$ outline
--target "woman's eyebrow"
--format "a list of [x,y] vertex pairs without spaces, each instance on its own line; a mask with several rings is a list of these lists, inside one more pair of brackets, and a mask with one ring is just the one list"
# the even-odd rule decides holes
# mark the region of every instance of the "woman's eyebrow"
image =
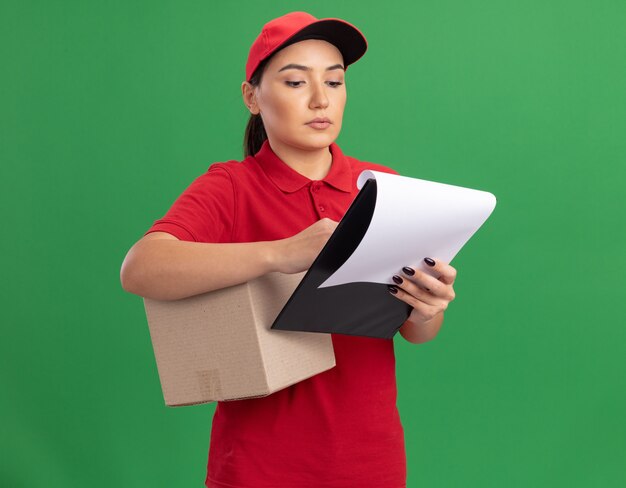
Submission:
[[[277,71],[279,72],[290,69],[296,69],[306,71],[311,71],[312,69],[313,68],[309,67],[303,65],[291,63],[286,65]],[[336,64],[325,69],[327,71],[339,69],[345,70],[344,66],[340,64]]]

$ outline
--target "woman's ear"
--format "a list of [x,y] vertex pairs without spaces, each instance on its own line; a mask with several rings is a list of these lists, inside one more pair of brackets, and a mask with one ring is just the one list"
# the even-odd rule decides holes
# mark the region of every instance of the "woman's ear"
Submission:
[[258,105],[256,99],[256,94],[255,87],[245,80],[242,84],[242,94],[244,103],[250,112],[255,115],[259,113]]

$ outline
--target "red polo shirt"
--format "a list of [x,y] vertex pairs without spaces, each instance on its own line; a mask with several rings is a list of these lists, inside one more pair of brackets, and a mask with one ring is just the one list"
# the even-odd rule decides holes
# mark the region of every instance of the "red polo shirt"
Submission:
[[[395,358],[393,340],[332,334],[336,367],[265,397],[218,403],[213,418],[210,442],[206,486],[216,488],[399,488],[406,486],[406,466],[403,430],[396,404]],[[370,169],[398,174],[392,169],[346,156],[334,142],[330,147],[333,156],[331,170],[324,179],[313,181],[289,167],[275,154],[266,139],[258,153],[243,160],[214,163],[181,194],[162,219],[157,220],[147,232],[160,231],[168,232],[181,240],[203,242],[245,242],[278,240],[294,235],[324,217],[339,221],[357,194],[356,180],[361,171]]]

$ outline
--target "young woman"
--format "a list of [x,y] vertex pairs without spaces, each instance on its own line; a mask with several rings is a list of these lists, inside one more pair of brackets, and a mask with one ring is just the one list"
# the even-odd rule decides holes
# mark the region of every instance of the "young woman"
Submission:
[[[358,192],[355,179],[365,169],[397,173],[391,168],[345,156],[335,142],[341,129],[346,97],[346,68],[364,54],[368,44],[359,29],[340,19],[318,19],[304,12],[294,12],[268,22],[251,47],[242,88],[243,100],[251,115],[244,138],[244,160],[214,163],[180,195],[163,218],[158,220],[130,250],[122,266],[121,278],[124,289],[137,295],[159,299],[177,299],[245,282],[272,271],[295,273],[308,269]],[[398,488],[406,486],[406,466],[403,431],[396,405],[395,359],[392,340],[332,334],[336,367],[266,397],[218,403],[213,417],[206,483],[206,487],[225,488],[325,488]],[[441,274],[438,280],[408,264],[391,277],[397,285],[390,285],[390,292],[414,308],[399,333],[411,343],[430,341],[439,331],[445,309],[454,296],[455,269],[445,263],[426,257],[425,262]]]

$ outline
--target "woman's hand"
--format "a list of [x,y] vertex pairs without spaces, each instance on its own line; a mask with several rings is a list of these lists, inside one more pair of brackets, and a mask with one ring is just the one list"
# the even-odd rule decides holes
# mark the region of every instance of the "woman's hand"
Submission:
[[308,270],[338,225],[338,222],[328,218],[323,218],[291,237],[275,241],[272,241],[273,251],[273,269],[280,272],[290,274],[296,273]]
[[410,315],[399,331],[408,341],[417,343],[424,342],[432,339],[437,333],[443,320],[443,313],[447,308],[449,304],[455,297],[453,286],[456,276],[456,269],[442,261],[424,257],[424,262],[433,269],[439,278],[434,277],[423,271],[410,267],[403,267],[402,276],[394,274],[393,279],[396,285],[388,285],[390,293],[413,307]]

